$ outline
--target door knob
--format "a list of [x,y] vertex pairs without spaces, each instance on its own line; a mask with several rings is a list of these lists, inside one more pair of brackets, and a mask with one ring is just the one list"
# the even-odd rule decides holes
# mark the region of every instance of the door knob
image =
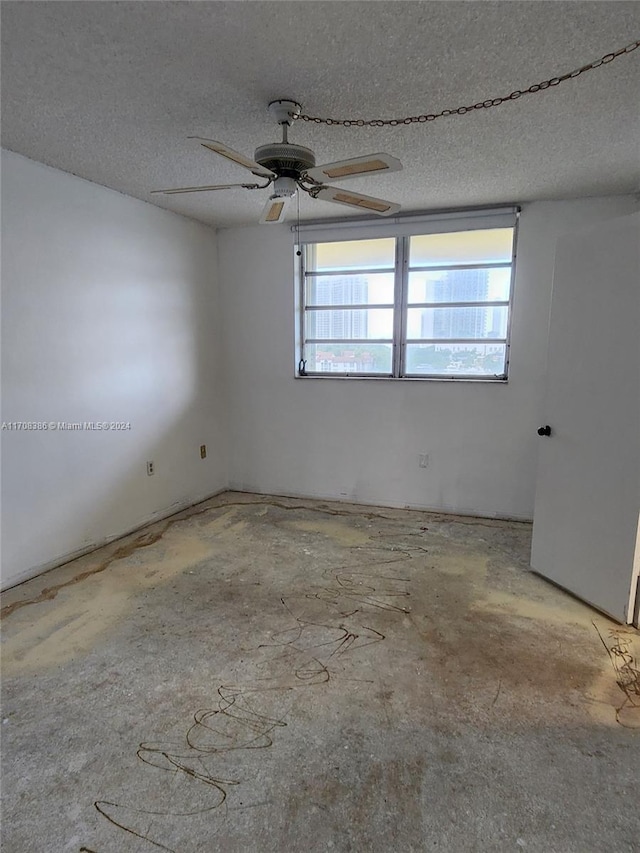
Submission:
[[549,425],[545,425],[545,426],[538,428],[537,433],[538,431],[538,435],[543,436],[550,436],[551,434],[551,428]]

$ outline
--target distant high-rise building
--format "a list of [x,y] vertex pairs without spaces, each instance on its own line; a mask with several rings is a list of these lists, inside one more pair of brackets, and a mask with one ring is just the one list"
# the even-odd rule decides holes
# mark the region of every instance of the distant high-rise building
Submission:
[[499,307],[495,307],[490,311],[491,319],[490,327],[487,334],[489,338],[502,338],[506,336],[506,317],[503,309]]
[[[437,308],[433,313],[423,313],[421,333],[423,338],[448,339],[467,339],[482,338],[486,337],[488,316],[486,308],[473,306]],[[487,300],[489,287],[488,275],[489,271],[485,269],[444,271],[440,279],[433,284],[433,303],[482,302]]]
[[[356,276],[319,276],[313,278],[310,305],[367,305],[368,284],[366,276],[358,275]],[[325,339],[366,339],[368,328],[368,314],[366,310],[333,310],[313,312],[314,325],[310,337]]]

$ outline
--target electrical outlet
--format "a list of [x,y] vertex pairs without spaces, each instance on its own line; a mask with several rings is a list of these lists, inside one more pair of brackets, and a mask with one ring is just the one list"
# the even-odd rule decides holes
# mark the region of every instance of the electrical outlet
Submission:
[[423,454],[419,454],[419,467],[422,468],[427,468],[429,465],[429,454],[425,453],[421,453]]
[[147,467],[147,474],[148,476],[152,476],[155,472],[154,462],[153,461],[149,461],[146,463]]
[[200,457],[201,459],[205,459],[207,455],[207,451],[206,446],[204,444],[200,446]]

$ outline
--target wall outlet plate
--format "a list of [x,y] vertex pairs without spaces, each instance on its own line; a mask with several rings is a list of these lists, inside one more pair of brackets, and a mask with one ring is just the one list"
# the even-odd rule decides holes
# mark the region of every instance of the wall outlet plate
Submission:
[[147,461],[146,465],[147,467],[147,474],[148,476],[152,476],[155,472],[155,468],[154,463],[153,461]]
[[200,446],[200,457],[201,459],[205,459],[207,455],[207,451],[206,446],[204,444]]

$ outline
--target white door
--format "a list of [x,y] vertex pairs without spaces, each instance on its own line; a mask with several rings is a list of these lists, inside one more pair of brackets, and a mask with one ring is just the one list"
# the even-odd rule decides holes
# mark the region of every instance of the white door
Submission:
[[593,229],[563,236],[557,244],[549,339],[547,394],[540,427],[550,426],[552,434],[540,436],[539,458],[531,562],[533,569],[619,621],[632,622],[640,557],[636,552],[640,506],[640,213],[609,221]]

